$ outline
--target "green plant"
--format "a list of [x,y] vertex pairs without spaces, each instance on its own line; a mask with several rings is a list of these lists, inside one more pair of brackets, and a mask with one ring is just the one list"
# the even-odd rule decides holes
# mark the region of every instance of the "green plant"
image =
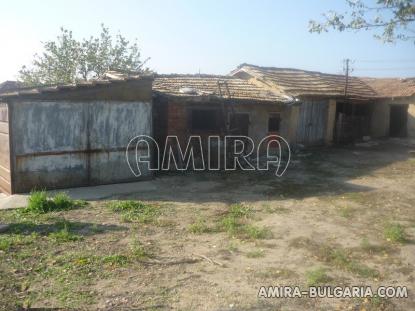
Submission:
[[326,273],[326,269],[321,267],[306,272],[307,284],[310,286],[314,286],[324,284],[330,281],[331,279]]
[[237,218],[248,217],[251,213],[252,215],[252,208],[248,206],[246,206],[242,204],[232,204],[229,209],[228,214],[235,218]]
[[133,241],[130,246],[131,250],[132,257],[138,259],[142,259],[149,258],[150,256],[150,255],[141,243],[137,240],[133,240]]
[[265,255],[265,254],[264,250],[253,250],[255,251],[251,251],[247,253],[246,252],[246,256],[249,258],[257,258],[264,257]]
[[0,237],[0,250],[3,251],[8,251],[10,248],[12,244],[10,240],[6,238],[2,237]]
[[385,239],[389,241],[401,243],[405,243],[406,241],[406,235],[403,227],[399,224],[387,224],[384,229],[384,235]]
[[49,238],[50,238],[56,242],[70,242],[82,240],[83,238],[82,236],[72,233],[69,229],[69,225],[66,223],[65,223],[63,228],[60,230],[56,232],[53,232],[49,234]]
[[208,233],[212,231],[212,229],[207,225],[205,220],[201,219],[198,219],[197,221],[189,225],[188,230],[192,233],[197,234]]
[[129,200],[127,201],[115,201],[108,203],[108,207],[113,211],[117,213],[121,214],[122,221],[127,222],[152,223],[155,223],[160,213],[159,209],[153,205],[147,204],[141,201],[135,201]]
[[251,239],[265,239],[271,236],[271,233],[269,229],[264,227],[263,228],[253,225],[245,225],[242,231],[245,236]]
[[71,199],[66,193],[58,193],[52,198],[48,197],[46,191],[32,191],[29,196],[28,205],[24,211],[25,212],[42,214],[54,211],[68,210],[77,207],[84,207],[88,203],[85,201],[80,201]]
[[32,191],[30,194],[27,207],[26,210],[31,212],[44,213],[49,212],[51,209],[51,202],[47,195],[45,191]]
[[126,265],[128,262],[129,261],[127,256],[123,255],[116,254],[114,255],[110,255],[102,257],[102,262],[105,263],[112,265],[116,265],[121,266]]

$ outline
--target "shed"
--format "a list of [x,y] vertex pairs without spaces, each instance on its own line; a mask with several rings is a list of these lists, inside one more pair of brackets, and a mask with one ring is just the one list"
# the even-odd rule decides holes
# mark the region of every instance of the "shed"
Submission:
[[[0,189],[7,193],[22,193],[37,189],[51,189],[126,182],[137,180],[130,170],[126,160],[126,148],[130,140],[137,135],[152,135],[152,76],[134,76],[136,77],[120,78],[85,82],[76,84],[25,89],[20,89],[7,93],[0,93]],[[142,166],[142,178],[151,178],[151,171]]]

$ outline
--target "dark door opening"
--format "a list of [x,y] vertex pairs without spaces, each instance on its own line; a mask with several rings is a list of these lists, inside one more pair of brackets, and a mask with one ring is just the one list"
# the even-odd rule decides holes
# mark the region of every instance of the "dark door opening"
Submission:
[[368,136],[370,133],[370,127],[369,129],[371,111],[372,107],[372,103],[368,102],[363,103],[356,103],[344,102],[338,101],[336,107],[336,121],[335,125],[334,138],[337,143],[350,143],[356,140],[362,139],[363,136]]
[[393,137],[406,137],[407,135],[407,115],[408,105],[391,105],[390,108],[390,136]]

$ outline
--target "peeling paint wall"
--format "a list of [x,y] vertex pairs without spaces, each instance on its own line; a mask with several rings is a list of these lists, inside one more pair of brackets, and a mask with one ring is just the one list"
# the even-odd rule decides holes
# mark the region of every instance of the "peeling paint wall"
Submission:
[[[60,188],[113,183],[137,180],[128,167],[125,155],[126,147],[131,138],[138,135],[152,135],[152,107],[150,102],[94,101],[32,101],[13,102],[13,111],[11,123],[13,128],[12,146],[14,151],[13,160],[14,192],[26,192],[36,188]],[[142,167],[142,177],[149,177],[151,172]]]
[[0,103],[0,192],[11,193],[11,185],[10,162],[10,145],[9,140],[10,142],[9,135],[9,114],[8,105],[5,103]]

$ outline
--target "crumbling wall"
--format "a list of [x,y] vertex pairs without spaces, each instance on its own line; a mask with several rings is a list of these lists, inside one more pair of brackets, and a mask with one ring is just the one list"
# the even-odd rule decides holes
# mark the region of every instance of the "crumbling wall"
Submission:
[[9,114],[8,105],[5,103],[0,103],[0,192],[11,193],[11,185],[10,162],[10,141],[9,136],[10,138],[9,131]]

